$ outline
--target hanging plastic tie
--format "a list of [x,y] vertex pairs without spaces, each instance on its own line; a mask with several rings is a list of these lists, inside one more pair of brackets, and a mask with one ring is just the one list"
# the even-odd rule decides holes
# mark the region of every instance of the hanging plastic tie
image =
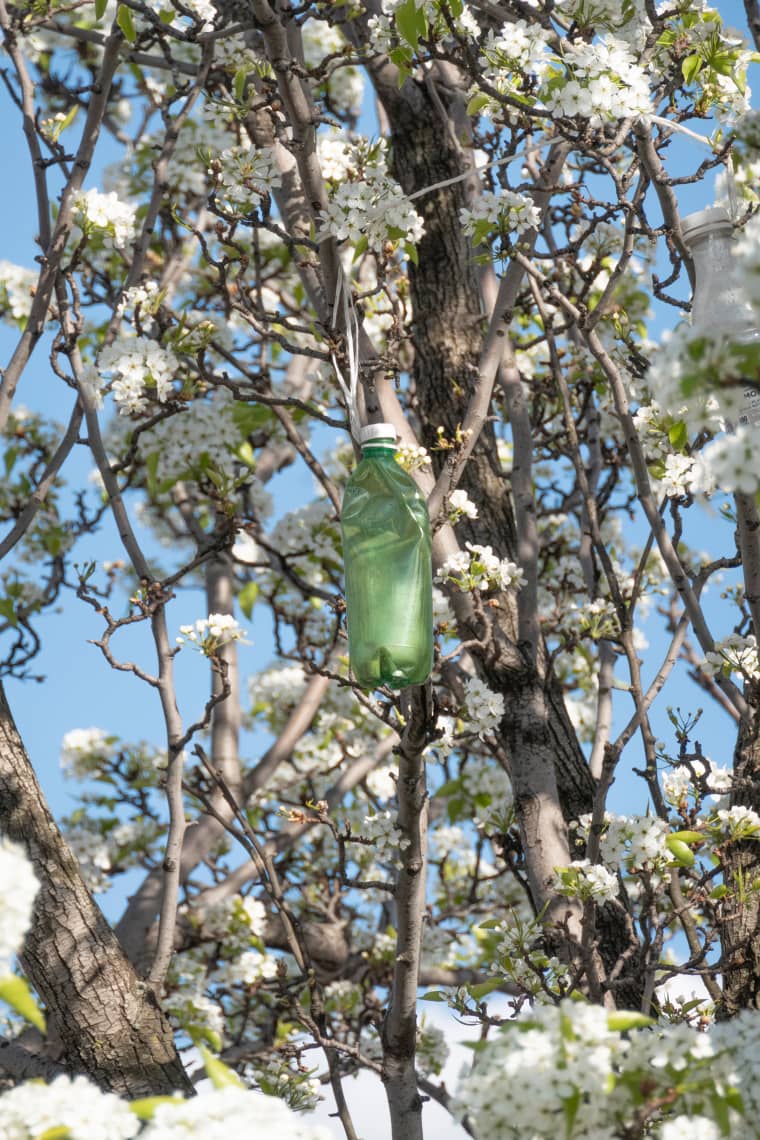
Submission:
[[349,419],[350,432],[355,442],[359,443],[361,424],[358,403],[359,359],[359,322],[351,294],[350,286],[346,280],[342,267],[339,262],[331,326],[334,330],[338,328],[338,315],[342,315],[342,322],[346,345],[346,353],[348,365],[348,382],[344,376],[335,352],[331,350],[331,358],[336,376],[344,398]]

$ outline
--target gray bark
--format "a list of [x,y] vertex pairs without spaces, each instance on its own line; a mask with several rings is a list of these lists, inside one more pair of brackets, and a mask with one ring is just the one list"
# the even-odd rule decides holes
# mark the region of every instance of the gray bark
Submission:
[[193,1091],[174,1046],[172,1031],[153,994],[138,977],[84,883],[77,863],[51,816],[0,685],[0,829],[27,851],[41,884],[21,961],[26,973],[45,1004],[49,1035],[60,1044],[60,1061],[70,1073],[84,1073],[103,1088],[132,1097]]

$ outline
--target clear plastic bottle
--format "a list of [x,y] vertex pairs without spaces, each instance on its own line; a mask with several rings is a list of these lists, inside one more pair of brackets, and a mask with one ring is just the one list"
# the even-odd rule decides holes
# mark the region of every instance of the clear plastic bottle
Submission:
[[342,528],[350,664],[357,682],[368,690],[384,684],[396,689],[425,681],[433,667],[431,530],[425,499],[411,477],[395,462],[395,429],[390,424],[374,424],[361,430],[362,459],[350,477],[344,495],[341,520]]
[[[695,270],[695,285],[692,301],[691,323],[694,328],[708,335],[722,334],[739,344],[753,345],[760,343],[760,330],[757,316],[742,290],[735,271],[734,236],[733,226],[727,211],[721,207],[711,207],[683,217],[681,225],[684,241],[692,254]],[[746,388],[739,420],[740,424],[760,425],[760,393],[755,386]]]

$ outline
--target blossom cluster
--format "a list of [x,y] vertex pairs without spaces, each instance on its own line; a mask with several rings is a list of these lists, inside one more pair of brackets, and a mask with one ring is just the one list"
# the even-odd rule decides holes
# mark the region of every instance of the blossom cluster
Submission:
[[3,1137],[14,1138],[65,1135],[70,1140],[89,1140],[106,1137],[110,1140],[130,1140],[139,1134],[141,1140],[184,1140],[202,1135],[211,1139],[232,1134],[254,1134],[265,1140],[284,1137],[288,1140],[331,1140],[327,1130],[295,1114],[281,1099],[232,1085],[212,1090],[187,1100],[179,1098],[158,1103],[149,1122],[144,1127],[127,1102],[110,1093],[104,1092],[83,1076],[60,1076],[47,1085],[34,1081],[26,1082],[0,1096],[0,1115]]
[[591,864],[588,859],[573,860],[567,867],[556,869],[555,888],[559,894],[578,898],[582,900],[593,899],[599,902],[609,901],[617,897],[619,890],[618,877],[601,864]]
[[184,625],[180,627],[180,635],[176,639],[178,645],[183,645],[186,641],[198,647],[204,655],[210,656],[218,652],[223,646],[244,638],[246,633],[240,626],[238,621],[231,614],[209,614],[207,618],[199,619],[193,624]]
[[5,885],[0,895],[0,976],[10,972],[14,956],[20,951],[31,920],[32,909],[39,887],[39,883],[29,860],[20,846],[7,838],[0,836],[0,881]]
[[28,317],[37,283],[38,275],[30,270],[0,258],[0,316],[23,327]]
[[[162,346],[156,340],[143,336],[120,336],[102,350],[99,359],[99,371],[111,375],[111,392],[121,415],[143,414],[148,410],[151,400],[156,400],[160,405],[166,403],[174,393],[173,383],[179,368],[179,362],[173,351]],[[97,382],[89,370],[86,379],[92,386]]]
[[225,149],[212,165],[210,172],[215,176],[217,196],[231,212],[246,214],[259,206],[263,198],[281,185],[281,178],[273,148],[265,147],[260,148],[243,146]]
[[477,733],[480,738],[497,728],[505,711],[504,697],[499,693],[490,690],[486,684],[477,677],[470,677],[465,685],[464,702],[465,712],[467,719],[467,729]]
[[637,62],[628,44],[612,36],[607,36],[590,43],[582,39],[563,43],[562,61],[566,70],[561,76],[553,74],[547,84],[549,89],[544,101],[547,109],[559,115],[571,117],[577,116],[588,119],[591,126],[599,126],[603,123],[629,117],[645,116],[651,112],[649,80],[645,71]]
[[370,170],[366,170],[360,178],[340,182],[335,188],[323,215],[321,227],[317,235],[319,241],[331,236],[342,242],[347,240],[354,245],[364,242],[371,250],[381,250],[387,242],[401,242],[414,245],[421,239],[424,231],[423,220],[397,183],[386,173],[380,163]]
[[749,678],[760,678],[760,665],[755,634],[743,635],[732,633],[725,638],[715,643],[715,649],[706,653],[702,668],[707,673],[713,676],[728,676],[733,672],[738,672]]
[[[667,822],[655,817],[627,816],[606,812],[600,844],[604,865],[615,871],[627,868],[631,872],[645,871],[651,874],[661,873],[670,860],[667,844],[669,830]],[[578,822],[579,829],[584,833],[590,825],[590,816],[583,815]]]
[[459,218],[464,231],[471,236],[476,244],[484,240],[489,233],[495,230],[505,235],[513,233],[520,234],[529,229],[536,228],[540,225],[540,212],[530,197],[508,190],[496,194],[485,190],[473,203],[471,207],[460,209]]
[[525,583],[525,575],[521,568],[511,560],[498,558],[490,545],[485,546],[466,542],[465,548],[448,557],[434,577],[437,582],[450,582],[463,591],[478,591],[485,592],[492,589],[505,590],[511,588],[518,588]]
[[462,489],[457,489],[448,497],[448,518],[450,523],[454,524],[464,517],[474,519],[478,517],[478,511],[477,506],[470,500],[466,491]]
[[73,219],[75,223],[71,233],[75,240],[83,234],[98,236],[103,243],[104,247],[125,250],[135,234],[136,220],[136,208],[120,199],[115,191],[104,193],[96,189],[79,192],[73,202]]
[[564,1120],[567,1140],[590,1136],[598,1140],[611,1140],[623,1131],[641,1103],[642,1091],[650,1106],[647,1134],[666,1140],[689,1136],[715,1140],[724,1135],[749,1135],[759,1096],[752,1071],[760,1034],[759,1020],[753,1011],[731,1022],[719,1023],[703,1034],[681,1024],[648,1027],[638,1013],[607,1014],[602,1008],[566,1000],[557,1005],[537,1005],[506,1025],[479,1051],[477,1064],[462,1078],[457,1093],[457,1110],[468,1118],[479,1140],[508,1140],[529,1135],[533,1140],[550,1140],[557,1135],[557,1120]]
[[400,835],[396,818],[390,811],[384,811],[371,814],[365,816],[361,825],[361,833],[363,838],[371,842],[377,857],[382,860],[397,861],[398,852],[409,845],[410,840]]
[[82,779],[101,769],[110,756],[115,739],[99,728],[92,727],[71,730],[65,734],[61,742],[60,759],[61,766],[65,773],[74,778]]

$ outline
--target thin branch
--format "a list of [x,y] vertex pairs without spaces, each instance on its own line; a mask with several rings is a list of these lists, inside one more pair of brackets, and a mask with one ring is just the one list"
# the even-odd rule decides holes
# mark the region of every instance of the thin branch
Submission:
[[431,713],[429,686],[414,686],[404,692],[405,731],[398,747],[399,767],[397,790],[399,804],[398,825],[401,836],[401,862],[396,889],[397,940],[391,994],[382,1031],[383,1055],[383,1078],[391,1116],[393,1140],[422,1140],[421,1104],[414,1065],[416,1044],[416,1007],[425,902],[425,877],[428,811],[424,751]]

